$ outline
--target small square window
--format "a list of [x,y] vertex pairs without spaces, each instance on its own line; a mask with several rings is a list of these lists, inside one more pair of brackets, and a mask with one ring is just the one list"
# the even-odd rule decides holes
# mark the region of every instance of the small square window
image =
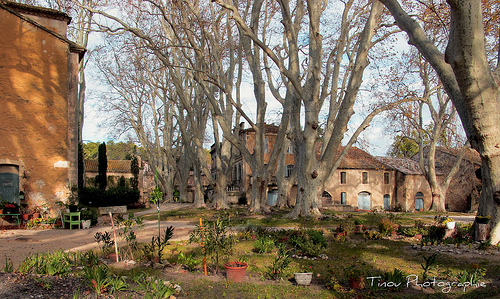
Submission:
[[363,172],[362,175],[362,184],[368,184],[368,174],[367,172]]

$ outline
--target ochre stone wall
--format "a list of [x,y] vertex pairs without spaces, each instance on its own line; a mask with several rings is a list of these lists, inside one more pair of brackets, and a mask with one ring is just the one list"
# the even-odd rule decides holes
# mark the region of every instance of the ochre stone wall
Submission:
[[68,75],[68,69],[74,59],[69,59],[70,54],[68,44],[52,35],[0,8],[0,99],[1,103],[0,116],[0,159],[20,161],[24,169],[20,173],[20,189],[26,193],[27,203],[31,206],[46,203],[52,206],[55,201],[67,199],[69,188],[74,183],[76,166],[75,160],[76,154],[74,145],[70,143],[70,135],[76,133],[74,119],[67,120],[69,115],[75,115],[69,110],[76,108],[68,105],[68,99],[71,92],[69,78],[74,78],[74,69]]

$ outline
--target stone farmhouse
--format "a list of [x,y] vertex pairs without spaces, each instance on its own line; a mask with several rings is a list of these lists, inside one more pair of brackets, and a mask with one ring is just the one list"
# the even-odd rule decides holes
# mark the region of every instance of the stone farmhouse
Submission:
[[[375,157],[358,148],[352,147],[346,156],[325,186],[325,190],[323,194],[323,206],[339,210],[383,210],[424,211],[430,208],[432,198],[430,188],[421,171],[417,161],[407,158],[381,157]],[[477,187],[480,182],[474,175],[475,170],[480,167],[480,161],[472,151],[462,162],[459,173],[452,181],[446,201],[447,208],[451,211],[467,211],[472,209],[478,197]],[[251,195],[251,171],[242,155],[236,155],[228,191],[232,202],[237,202],[240,197],[244,195],[249,199]],[[453,153],[440,148],[438,152],[438,167],[441,171],[439,176],[442,180],[444,171],[448,171],[458,153]],[[265,159],[269,160],[276,138],[278,128],[272,125],[266,125],[265,144]],[[245,129],[240,125],[240,136],[249,149],[253,148],[255,141],[255,131],[251,128]],[[294,163],[293,147],[286,149],[285,165],[285,177],[289,177],[293,171]],[[276,202],[278,192],[275,176],[268,185],[268,203],[272,205]],[[297,192],[297,187],[295,183],[287,196],[288,202],[294,206]],[[214,175],[215,169],[211,169]]]
[[66,201],[71,187],[77,183],[78,115],[78,70],[79,64],[86,50],[67,39],[66,34],[71,18],[60,11],[0,0],[0,94],[2,95],[0,113],[0,197],[7,201],[30,206],[46,204],[51,207],[57,201]]

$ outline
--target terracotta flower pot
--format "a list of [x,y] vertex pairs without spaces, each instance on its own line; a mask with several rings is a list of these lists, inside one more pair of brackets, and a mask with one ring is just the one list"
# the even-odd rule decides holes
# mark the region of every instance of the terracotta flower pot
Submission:
[[40,213],[33,213],[33,217],[31,218],[39,218],[40,217]]
[[29,220],[29,214],[22,214],[22,219],[25,220]]
[[360,278],[349,278],[349,284],[351,289],[362,289],[363,287],[363,281],[362,277],[358,277]]
[[246,271],[248,264],[244,262],[231,262],[224,265],[226,270],[226,275],[228,282],[243,282],[245,277]]

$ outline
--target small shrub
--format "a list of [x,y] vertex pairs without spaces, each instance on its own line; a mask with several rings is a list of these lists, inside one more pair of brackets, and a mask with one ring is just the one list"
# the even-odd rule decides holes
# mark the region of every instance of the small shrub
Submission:
[[382,219],[382,220],[378,222],[378,226],[379,230],[382,235],[390,235],[392,232],[397,231],[398,225],[387,219]]
[[206,254],[213,257],[215,260],[215,266],[216,272],[218,272],[219,262],[219,257],[232,254],[236,238],[228,232],[231,224],[231,220],[228,214],[220,214],[215,221],[211,221],[205,220],[203,227],[197,225],[193,232],[190,235],[189,243],[193,243],[204,244],[204,249]]
[[380,232],[373,230],[365,232],[365,238],[367,239],[378,240],[382,238],[382,236]]
[[270,253],[274,247],[274,243],[275,243],[273,239],[267,236],[260,236],[254,243],[254,248],[256,252],[261,254],[264,253]]
[[432,243],[436,243],[441,242],[444,237],[446,233],[446,228],[443,226],[439,226],[429,226],[428,229],[427,238],[431,240],[429,241]]
[[98,294],[104,292],[110,283],[109,275],[109,271],[107,266],[103,264],[93,267],[84,267],[84,276],[88,285]]
[[186,267],[188,271],[193,271],[197,268],[195,267],[201,262],[193,258],[194,254],[192,253],[189,255],[184,255],[181,251],[178,256],[178,263]]
[[278,280],[278,279],[282,278],[284,272],[286,268],[290,265],[291,261],[290,254],[290,249],[287,249],[285,245],[283,244],[278,244],[277,246],[278,250],[277,255],[271,266],[268,267],[266,272],[266,276],[270,279]]
[[106,231],[107,232],[102,233],[100,232],[96,232],[94,236],[94,241],[101,245],[100,246],[103,254],[104,256],[114,244],[114,241],[111,237],[110,233]]

